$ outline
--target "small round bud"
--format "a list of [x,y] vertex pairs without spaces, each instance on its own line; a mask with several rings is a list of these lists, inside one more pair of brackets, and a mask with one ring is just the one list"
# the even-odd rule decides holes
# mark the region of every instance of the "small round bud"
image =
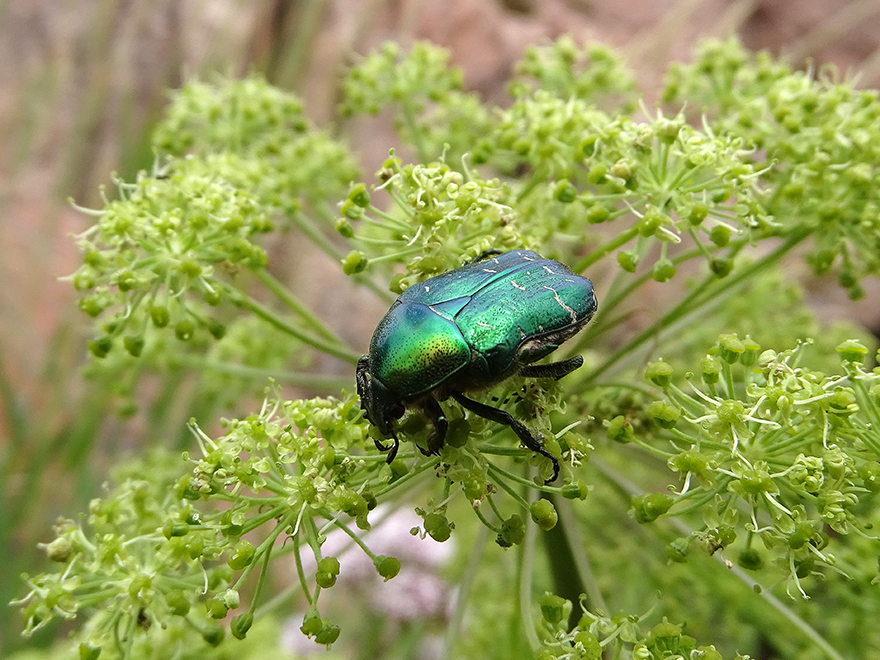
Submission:
[[545,593],[538,599],[538,603],[541,610],[542,616],[549,624],[561,622],[565,614],[566,605],[570,603],[566,599],[551,593]]
[[501,526],[501,530],[496,539],[496,543],[502,547],[509,547],[522,543],[525,537],[525,524],[521,517],[517,514],[513,514],[511,517],[503,521]]
[[663,360],[659,360],[648,364],[646,371],[645,377],[659,387],[666,389],[671,384],[671,376],[674,372],[673,366]]
[[253,623],[253,614],[250,612],[246,612],[233,618],[230,624],[230,631],[234,638],[241,640],[245,638]]
[[639,496],[633,497],[632,504],[637,522],[644,524],[652,522],[668,511],[675,502],[674,498],[668,495],[660,493],[644,494]]
[[401,566],[400,562],[397,558],[379,555],[375,558],[374,565],[378,573],[386,582],[392,579],[398,575]]
[[664,429],[671,429],[675,427],[680,416],[680,411],[668,403],[661,401],[655,401],[648,406],[648,414],[651,415],[657,425]]
[[549,500],[542,498],[532,503],[530,507],[530,511],[532,519],[543,531],[548,531],[554,528],[558,521],[558,515],[554,506]]
[[361,272],[366,269],[368,262],[366,255],[362,252],[357,250],[352,250],[342,261],[343,272],[348,276]]
[[245,539],[241,539],[236,544],[231,555],[227,561],[228,566],[236,571],[244,569],[252,560],[256,551],[253,545]]
[[195,330],[195,326],[193,322],[187,319],[179,321],[175,326],[174,331],[178,340],[183,341],[188,341],[194,334]]

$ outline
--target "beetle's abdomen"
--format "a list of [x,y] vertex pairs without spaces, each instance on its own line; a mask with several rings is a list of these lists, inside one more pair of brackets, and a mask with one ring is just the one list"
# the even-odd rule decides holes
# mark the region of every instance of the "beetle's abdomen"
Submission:
[[469,363],[471,351],[455,322],[422,304],[397,302],[389,311],[380,323],[373,336],[370,349],[371,372],[389,389],[403,398],[411,398],[430,391]]

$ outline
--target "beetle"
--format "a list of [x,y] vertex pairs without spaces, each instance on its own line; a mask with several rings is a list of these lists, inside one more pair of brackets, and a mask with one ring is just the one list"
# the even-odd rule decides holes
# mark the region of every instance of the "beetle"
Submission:
[[438,454],[444,443],[449,424],[439,403],[451,397],[471,413],[510,427],[525,447],[550,459],[553,465],[553,482],[558,477],[559,463],[525,425],[506,412],[466,397],[465,392],[484,390],[517,374],[524,377],[560,379],[583,365],[583,358],[579,355],[557,362],[534,365],[576,334],[589,322],[598,307],[591,280],[573,273],[567,266],[528,250],[501,252],[492,250],[461,267],[432,277],[407,289],[397,299],[375,329],[367,355],[360,357],[356,372],[357,389],[365,416],[385,438],[393,438],[392,446],[375,439],[378,450],[389,452],[387,462],[393,462],[400,444],[393,425],[410,406],[422,410],[433,424],[423,455]]

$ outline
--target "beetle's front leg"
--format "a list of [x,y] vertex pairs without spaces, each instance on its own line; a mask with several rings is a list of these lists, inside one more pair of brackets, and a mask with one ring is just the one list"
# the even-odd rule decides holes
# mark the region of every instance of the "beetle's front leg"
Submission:
[[452,393],[453,398],[461,405],[468,410],[491,421],[510,426],[522,442],[527,448],[548,458],[553,463],[553,476],[548,482],[553,482],[558,478],[559,470],[558,460],[543,447],[541,443],[529,430],[526,426],[504,411],[472,400],[459,393]]
[[428,439],[428,446],[427,450],[420,449],[424,455],[439,455],[439,451],[444,445],[448,427],[448,422],[442,409],[435,398],[430,397],[423,403],[425,412],[429,418],[433,425],[434,429]]
[[532,378],[551,378],[558,380],[582,366],[584,361],[582,356],[577,355],[565,360],[546,364],[530,365],[524,366],[519,372],[521,376]]

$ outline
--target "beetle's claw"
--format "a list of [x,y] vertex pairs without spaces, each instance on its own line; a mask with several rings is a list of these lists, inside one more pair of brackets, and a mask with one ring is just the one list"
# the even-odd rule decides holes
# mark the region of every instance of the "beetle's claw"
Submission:
[[553,473],[552,478],[546,481],[545,483],[551,483],[556,481],[559,475],[560,469],[558,459],[547,451],[545,448],[541,448],[537,450],[539,454],[549,459],[553,466]]
[[373,438],[375,445],[379,451],[388,452],[388,455],[386,459],[386,463],[391,464],[396,457],[399,449],[400,442],[393,430],[391,432],[393,440],[393,444],[390,446],[385,445],[381,440]]

